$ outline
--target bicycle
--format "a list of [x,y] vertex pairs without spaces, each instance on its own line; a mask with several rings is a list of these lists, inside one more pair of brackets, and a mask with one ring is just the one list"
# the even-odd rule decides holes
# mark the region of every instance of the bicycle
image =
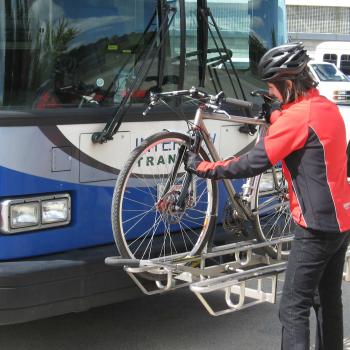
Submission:
[[[141,260],[154,259],[166,260],[170,257],[193,256],[200,253],[212,238],[217,222],[218,188],[216,180],[202,179],[186,171],[183,164],[183,156],[187,149],[198,152],[203,160],[219,161],[220,157],[210,137],[204,121],[208,119],[231,122],[257,127],[256,143],[267,131],[266,113],[262,112],[255,118],[230,115],[220,108],[223,102],[233,106],[247,109],[251,108],[251,103],[230,98],[225,98],[222,92],[214,96],[192,88],[188,90],[151,94],[150,102],[144,114],[165,98],[183,96],[200,101],[193,123],[189,123],[189,130],[187,134],[168,130],[157,133],[147,138],[133,151],[117,179],[112,201],[112,224],[115,241],[122,257]],[[257,240],[263,242],[276,238],[291,235],[293,224],[289,208],[288,187],[279,164],[261,175],[247,179],[240,195],[235,191],[232,181],[227,179],[222,180],[229,197],[231,219],[236,230],[244,230],[244,225],[250,223]],[[278,249],[277,245],[264,248],[271,257],[287,257],[290,243]],[[149,272],[144,278],[160,280],[159,274]],[[270,98],[257,90],[254,94],[265,99]]]

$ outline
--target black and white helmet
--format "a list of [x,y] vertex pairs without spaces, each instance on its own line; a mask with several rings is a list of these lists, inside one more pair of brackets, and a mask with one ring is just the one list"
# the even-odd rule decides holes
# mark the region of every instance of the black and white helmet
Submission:
[[300,74],[303,73],[310,59],[305,50],[302,42],[298,43],[289,43],[273,48],[266,52],[260,60],[258,67],[261,78],[265,81],[276,81],[297,79]]

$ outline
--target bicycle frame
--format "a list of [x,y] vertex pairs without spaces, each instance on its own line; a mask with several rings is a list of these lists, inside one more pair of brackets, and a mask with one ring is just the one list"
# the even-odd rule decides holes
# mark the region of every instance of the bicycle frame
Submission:
[[[258,135],[256,139],[256,144],[260,138],[266,134],[267,129],[267,125],[265,121],[259,118],[252,118],[230,115],[223,111],[208,112],[204,110],[207,105],[203,104],[197,109],[192,130],[194,131],[198,130],[200,133],[212,159],[214,162],[222,160],[221,159],[210,137],[207,129],[204,120],[230,121],[241,124],[258,125]],[[224,185],[227,191],[232,204],[234,205],[238,213],[246,220],[251,220],[254,215],[251,208],[244,204],[240,195],[236,192],[230,179],[223,179]],[[247,179],[246,183],[244,197],[250,198],[250,192],[253,188],[254,177]]]
[[[258,126],[258,135],[255,141],[256,144],[266,133],[267,129],[267,121],[259,116],[253,117],[247,117],[232,115],[223,110],[220,110],[217,103],[223,96],[222,92],[215,96],[209,95],[193,87],[189,90],[181,90],[155,94],[151,95],[151,101],[147,108],[143,113],[144,117],[159,101],[163,97],[186,96],[196,96],[202,98],[210,98],[209,103],[201,103],[197,109],[192,127],[189,129],[193,132],[192,139],[193,141],[189,147],[190,151],[198,152],[200,148],[201,142],[205,143],[212,161],[216,162],[221,160],[219,155],[211,139],[205,124],[205,120],[213,120]],[[223,182],[232,204],[235,208],[239,218],[250,221],[253,220],[256,214],[253,210],[255,205],[251,201],[254,189],[254,183],[257,178],[256,176],[248,179],[243,187],[243,195],[242,197],[236,192],[230,179],[223,179]],[[192,174],[187,171],[177,203],[177,208],[183,208],[189,186],[192,180]],[[185,146],[178,153],[178,161],[174,166],[172,173],[176,173],[185,151]],[[226,101],[241,108],[247,108],[246,101],[231,99],[231,101]],[[273,181],[278,188],[278,179],[273,166],[272,169]],[[165,188],[164,194],[171,184],[173,178],[170,178]],[[265,101],[268,97],[260,92],[254,95],[263,97]]]

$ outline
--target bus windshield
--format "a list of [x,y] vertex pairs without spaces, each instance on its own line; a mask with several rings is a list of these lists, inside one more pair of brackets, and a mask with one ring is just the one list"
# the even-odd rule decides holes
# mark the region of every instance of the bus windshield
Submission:
[[[129,81],[137,74],[139,65],[162,23],[167,22],[169,30],[162,43],[163,47],[159,52],[154,51],[155,59],[141,87],[132,95],[132,102],[143,102],[151,90],[166,91],[198,85],[213,90],[226,88],[223,76],[223,63],[218,52],[222,49],[217,47],[205,26],[197,8],[204,1],[194,0],[175,1],[155,0],[46,0],[25,0],[17,2],[0,1],[0,109],[42,109],[73,108],[98,105],[104,107],[118,106],[125,93]],[[232,57],[227,62],[232,61],[242,80],[248,81],[249,88],[260,84],[257,78],[257,62],[267,49],[286,41],[286,17],[284,0],[208,0],[207,5],[211,10]],[[170,16],[166,18],[162,9],[166,3],[177,9],[174,20],[170,22]],[[212,77],[217,75],[221,82],[214,87]],[[186,63],[181,64],[181,54]],[[181,50],[185,46],[185,56]]]

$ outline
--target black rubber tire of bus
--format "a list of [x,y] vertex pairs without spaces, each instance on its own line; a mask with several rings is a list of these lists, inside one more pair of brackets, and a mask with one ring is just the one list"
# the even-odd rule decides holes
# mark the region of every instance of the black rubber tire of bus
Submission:
[[[124,166],[123,167],[120,172],[115,186],[112,200],[111,215],[112,226],[114,239],[120,255],[124,258],[135,258],[130,255],[122,237],[123,234],[120,229],[119,224],[119,207],[123,193],[124,183],[128,176],[130,170],[140,154],[150,145],[162,139],[171,138],[177,138],[183,140],[186,144],[190,144],[190,138],[186,135],[181,133],[168,131],[165,131],[154,134],[147,138],[137,147],[133,150]],[[195,250],[190,251],[192,256],[200,253],[203,249],[208,241],[212,238],[216,225],[216,221],[218,200],[218,189],[216,181],[211,181],[213,197],[212,198],[213,203],[206,232],[204,235],[202,240]],[[167,278],[166,274],[154,274],[146,272],[138,274],[138,275],[148,280],[159,281],[163,281]],[[209,157],[203,148],[200,149],[200,154],[204,160],[209,161]]]
[[[256,238],[259,242],[265,242],[267,241],[265,236],[261,229],[259,217],[257,215],[253,221],[253,226],[254,234]],[[263,248],[263,249],[271,258],[276,259],[277,257],[277,250],[270,246],[268,246]],[[289,255],[289,253],[282,253],[281,259],[283,260],[287,260]],[[258,174],[259,180],[255,186],[259,186],[261,179],[262,175],[263,174],[259,175]],[[254,204],[258,198],[254,198]],[[260,192],[256,191],[254,192],[257,194]]]

